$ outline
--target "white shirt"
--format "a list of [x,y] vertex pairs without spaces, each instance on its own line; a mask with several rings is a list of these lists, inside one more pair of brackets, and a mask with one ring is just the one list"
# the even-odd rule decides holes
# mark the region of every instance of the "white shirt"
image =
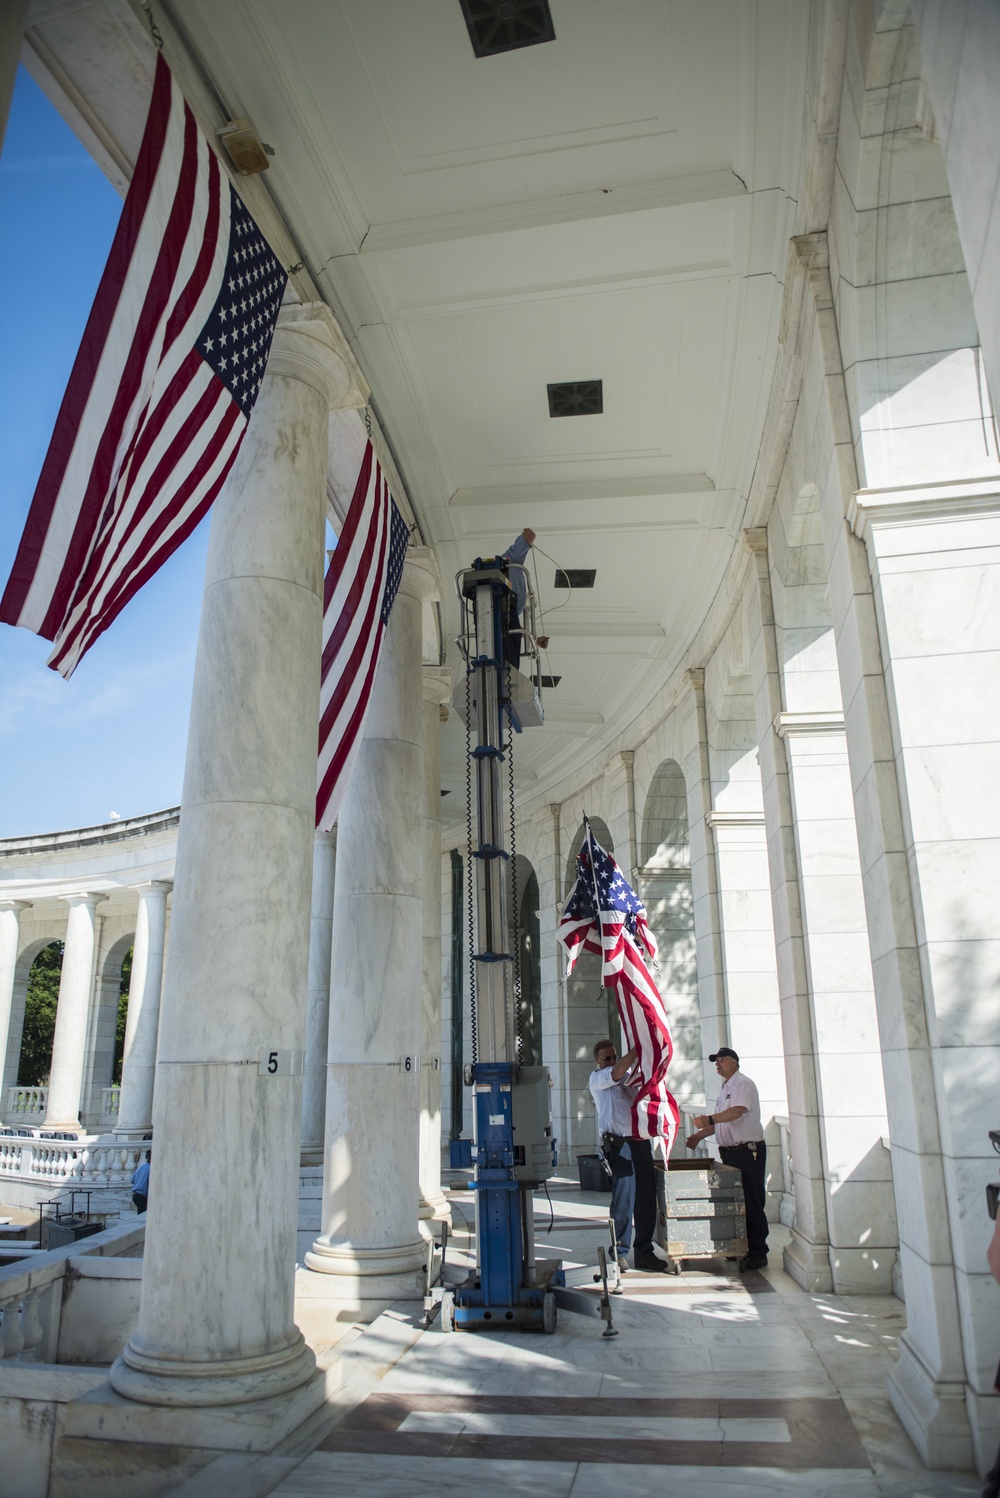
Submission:
[[713,1116],[734,1106],[744,1107],[747,1111],[733,1122],[715,1123],[715,1136],[721,1147],[761,1141],[763,1137],[758,1091],[751,1079],[737,1070],[728,1081],[724,1082],[716,1100]]
[[601,1133],[609,1132],[628,1138],[632,1138],[632,1104],[635,1088],[628,1085],[624,1078],[616,1082],[612,1076],[613,1066],[596,1069],[592,1072],[589,1081],[590,1090],[596,1105],[598,1128]]

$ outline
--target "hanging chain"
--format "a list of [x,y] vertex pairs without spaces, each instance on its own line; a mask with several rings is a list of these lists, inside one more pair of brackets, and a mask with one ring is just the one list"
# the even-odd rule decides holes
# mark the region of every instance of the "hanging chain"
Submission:
[[508,716],[507,729],[507,752],[509,808],[510,875],[512,908],[513,962],[513,998],[516,1029],[516,1053],[517,1065],[521,1063],[524,1051],[523,1022],[521,995],[520,931],[517,886],[515,800],[513,766],[513,741],[511,663],[508,657],[505,664],[505,680]]
[[[474,868],[472,844],[473,840],[471,720],[471,672],[466,654],[466,709],[465,713],[466,733],[465,737],[467,850],[467,903],[468,925],[469,976],[472,1059],[475,1064],[478,1060],[478,1024],[477,1020],[474,915]],[[466,613],[466,627],[469,618]]]
[[162,50],[164,45],[162,36],[154,18],[151,6],[147,1],[143,7],[148,19],[151,35],[158,50]]

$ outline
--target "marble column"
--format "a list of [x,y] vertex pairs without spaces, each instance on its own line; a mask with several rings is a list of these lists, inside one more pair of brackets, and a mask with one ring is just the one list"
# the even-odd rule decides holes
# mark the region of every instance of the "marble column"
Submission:
[[135,886],[139,897],[127,1013],[119,1110],[113,1134],[124,1139],[142,1139],[151,1129],[157,1041],[166,933],[166,904],[172,881],[154,880]]
[[337,833],[335,828],[329,832],[317,830],[314,842],[310,926],[307,1009],[302,1112],[301,1161],[302,1166],[321,1166],[323,1159],[326,1071],[329,1030],[333,910]]
[[349,790],[338,819],[338,853],[333,928],[335,961],[331,999],[322,1231],[305,1260],[317,1278],[300,1286],[301,1294],[348,1303],[369,1315],[392,1299],[420,1293],[424,1246],[418,1230],[418,1131],[422,969],[425,773],[421,674],[422,603],[439,595],[436,567],[427,548],[409,549],[371,696],[368,718]]
[[43,1128],[81,1131],[79,1119],[90,1003],[93,988],[96,945],[96,907],[106,899],[106,894],[88,892],[66,897],[69,910],[60,982],[46,1116]]
[[452,681],[452,667],[423,666],[424,789],[424,833],[422,1011],[419,1135],[419,1218],[451,1221],[451,1210],[441,1186],[441,1150],[442,922],[442,893],[440,736],[441,724],[447,720]]
[[797,1218],[790,1243],[783,1251],[784,1267],[798,1283],[810,1291],[832,1291],[821,1134],[815,1065],[815,1042],[792,797],[785,743],[775,726],[783,707],[780,671],[765,529],[757,528],[743,532],[754,561],[751,589],[751,657],[771,891],[771,896]]
[[155,1138],[139,1324],[109,1375],[117,1393],[151,1404],[183,1407],[240,1405],[300,1389],[305,1413],[322,1397],[322,1381],[293,1316],[302,1065],[305,1039],[322,606],[323,538],[329,410],[365,400],[352,375],[353,360],[328,309],[319,302],[282,309],[260,396],[232,474],[213,511],[196,665],[176,864],[170,948],[162,1004],[153,1115]]
[[[0,1084],[5,1077],[11,1013],[19,943],[19,922],[21,910],[31,908],[31,902],[16,900],[2,900],[0,904]],[[0,1117],[6,1106],[6,1094],[0,1094]]]

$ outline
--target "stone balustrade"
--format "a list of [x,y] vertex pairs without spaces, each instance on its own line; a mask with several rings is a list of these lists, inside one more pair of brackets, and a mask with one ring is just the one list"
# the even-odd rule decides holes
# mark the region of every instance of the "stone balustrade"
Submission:
[[46,1114],[48,1103],[48,1086],[16,1086],[9,1088],[6,1113],[9,1120],[27,1124],[41,1123]]
[[66,1185],[84,1189],[109,1188],[129,1192],[133,1173],[149,1145],[144,1141],[129,1143],[101,1136],[83,1137],[75,1142],[6,1136],[0,1138],[0,1180],[12,1177],[22,1181],[49,1183],[55,1187]]
[[87,1257],[131,1257],[141,1252],[145,1229],[143,1219],[117,1223],[95,1236],[0,1267],[0,1361],[52,1364],[58,1362],[64,1280],[71,1261]]

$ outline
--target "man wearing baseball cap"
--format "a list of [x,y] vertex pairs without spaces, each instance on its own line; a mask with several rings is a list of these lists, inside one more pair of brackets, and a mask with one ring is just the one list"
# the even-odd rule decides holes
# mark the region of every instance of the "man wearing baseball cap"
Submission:
[[766,1267],[768,1248],[768,1225],[766,1217],[766,1148],[763,1138],[758,1091],[751,1079],[739,1071],[739,1055],[731,1048],[724,1046],[709,1056],[723,1082],[712,1114],[694,1117],[695,1132],[686,1139],[687,1148],[693,1149],[705,1138],[715,1133],[722,1162],[741,1171],[745,1204],[748,1253],[740,1262],[741,1271]]

